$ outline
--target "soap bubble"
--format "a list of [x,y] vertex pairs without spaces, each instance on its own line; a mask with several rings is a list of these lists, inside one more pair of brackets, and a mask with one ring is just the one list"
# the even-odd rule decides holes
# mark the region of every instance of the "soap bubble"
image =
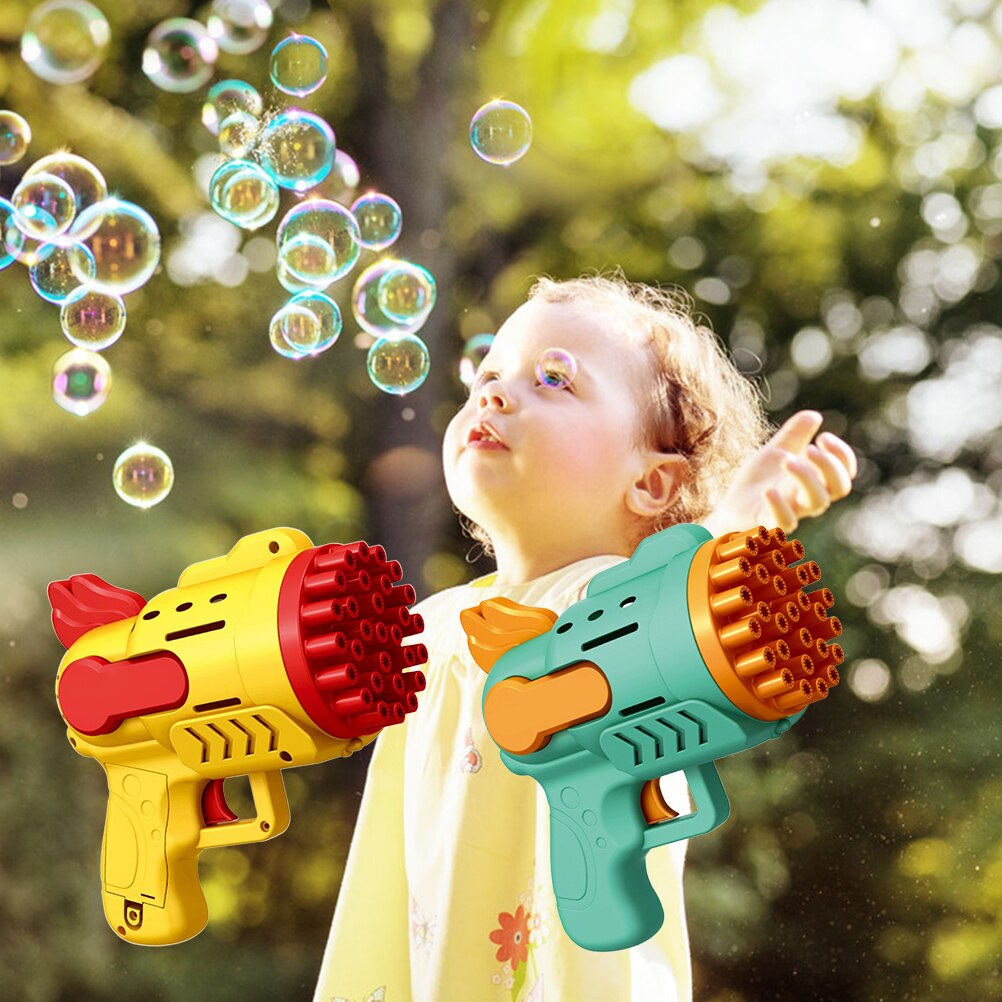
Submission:
[[311,37],[294,35],[275,45],[270,58],[270,77],[275,86],[284,93],[300,97],[316,91],[326,80],[328,69],[328,55],[323,45]]
[[214,0],[207,23],[209,33],[222,51],[233,54],[247,54],[255,51],[262,45],[273,22],[273,13],[268,0]]
[[153,84],[165,91],[175,93],[187,93],[197,90],[211,78],[218,55],[217,44],[200,22],[189,18],[175,17],[161,22],[149,34],[142,57],[142,69]]
[[112,475],[115,491],[122,500],[136,507],[149,508],[164,500],[171,490],[174,482],[174,470],[170,458],[158,448],[143,441],[122,452],[115,462]]
[[337,341],[342,329],[342,316],[337,303],[330,297],[321,292],[311,291],[304,291],[293,296],[287,305],[306,308],[316,316],[320,324],[320,337],[310,354],[317,354],[329,348]]
[[311,288],[324,288],[331,284],[330,276],[336,271],[337,265],[336,255],[333,247],[325,240],[318,236],[308,233],[301,233],[284,242],[279,248],[278,258],[283,264],[292,278],[301,281]]
[[322,340],[322,324],[317,315],[306,306],[294,304],[290,302],[275,313],[270,322],[269,333],[272,346],[278,353],[286,357],[299,359],[314,352]]
[[29,124],[21,115],[9,110],[0,110],[0,165],[7,165],[15,163],[23,158],[31,141],[31,130]]
[[56,247],[53,243],[27,236],[18,224],[18,212],[7,199],[0,199],[0,225],[2,225],[3,248],[0,252],[0,267],[5,267],[15,259],[29,268],[53,253]]
[[257,118],[261,116],[263,109],[262,99],[258,91],[250,84],[241,80],[227,79],[216,83],[208,90],[201,114],[203,124],[214,135],[218,135],[221,123],[237,111],[243,111]]
[[92,220],[90,233],[79,227],[79,217],[84,210],[107,198],[107,184],[102,174],[94,164],[82,157],[63,151],[44,156],[37,161],[24,173],[23,181],[43,173],[59,178],[68,184],[74,195],[76,211],[76,224],[73,228],[73,240],[85,239],[101,222],[96,216]]
[[367,371],[372,382],[379,390],[396,395],[404,395],[418,388],[426,379],[429,371],[430,359],[426,345],[417,335],[404,334],[398,337],[378,339],[370,348],[367,355]]
[[253,146],[259,132],[260,122],[252,115],[243,111],[237,111],[227,117],[220,125],[218,135],[220,151],[229,156],[239,158],[246,156]]
[[391,245],[400,235],[402,224],[402,214],[399,204],[391,197],[380,193],[370,192],[358,198],[351,206],[351,210],[359,225],[362,245],[368,249],[379,250]]
[[536,362],[535,369],[536,378],[541,384],[554,388],[560,389],[569,386],[573,381],[577,373],[577,364],[575,359],[569,352],[559,348],[551,348],[541,353]]
[[310,195],[328,199],[338,202],[344,205],[350,205],[360,182],[360,172],[357,164],[353,158],[342,149],[337,149],[331,171],[326,178],[311,190]]
[[279,190],[273,179],[255,162],[244,160],[232,160],[221,165],[213,174],[209,184],[209,201],[216,213],[229,222],[248,230],[255,230],[269,222],[275,215],[279,206]]
[[465,342],[462,355],[460,359],[458,372],[461,383],[468,387],[472,386],[479,366],[489,351],[496,335],[488,333],[482,333],[473,336]]
[[104,403],[110,393],[112,379],[110,366],[104,358],[95,352],[75,347],[61,355],[53,365],[52,382],[52,398],[60,407],[78,416],[84,416],[93,412]]
[[11,201],[15,209],[14,222],[26,235],[44,241],[50,241],[67,230],[75,217],[76,203],[73,191],[65,181],[53,175],[42,172],[23,179],[13,192]]
[[318,291],[319,288],[324,288],[327,286],[314,286],[293,275],[280,256],[276,259],[275,270],[276,276],[280,285],[286,290],[291,293],[296,294],[304,292]]
[[56,246],[50,254],[32,264],[29,270],[30,282],[36,293],[47,301],[58,305],[63,303],[72,292],[82,285],[88,284],[95,274],[95,263],[89,250],[81,244],[73,244],[68,246]]
[[[328,200],[311,198],[290,209],[279,226],[277,236],[279,260],[288,266],[292,263],[286,260],[288,249],[291,245],[293,257],[301,257],[308,248],[310,239],[317,239],[330,248],[329,267],[308,271],[298,263],[295,265],[298,278],[307,282],[309,286],[318,289],[323,288],[347,274],[355,264],[360,253],[360,236],[357,223],[350,211],[338,203]],[[322,265],[316,254],[312,255],[310,261]]]
[[95,265],[95,274],[91,283],[93,289],[113,295],[123,295],[143,286],[154,273],[160,261],[160,234],[155,222],[145,210],[131,202],[110,198],[92,205],[77,217],[70,231],[71,237],[88,234],[82,241],[92,255]]
[[78,83],[89,78],[102,63],[110,37],[109,25],[103,13],[87,0],[48,0],[33,9],[28,17],[21,40],[21,56],[30,69],[39,77],[51,83],[60,84]]
[[384,273],[378,282],[376,292],[378,306],[390,319],[413,330],[422,325],[435,304],[437,296],[436,280],[425,268],[406,261],[401,261]]
[[524,155],[531,144],[532,124],[528,113],[519,105],[509,101],[494,100],[481,107],[472,118],[469,131],[471,145],[475,153],[484,160],[492,164],[507,165],[516,161]]
[[103,350],[119,339],[126,325],[126,310],[124,302],[120,297],[106,294],[85,286],[81,286],[68,295],[62,303],[60,319],[64,334],[73,345],[95,351]]
[[332,168],[336,147],[335,133],[327,123],[317,115],[297,109],[290,109],[273,118],[261,131],[258,156],[262,165],[281,187],[301,192],[309,189],[324,179]]
[[[400,259],[384,258],[367,267],[358,277],[353,288],[352,309],[355,319],[364,330],[377,337],[392,337],[407,332],[413,333],[423,325],[435,301],[434,278],[422,268]],[[399,311],[394,315],[387,313],[380,301],[380,287],[384,279],[390,279],[389,304]],[[412,301],[408,301],[408,289],[422,300],[419,308]],[[417,285],[421,285],[420,293],[417,292]]]

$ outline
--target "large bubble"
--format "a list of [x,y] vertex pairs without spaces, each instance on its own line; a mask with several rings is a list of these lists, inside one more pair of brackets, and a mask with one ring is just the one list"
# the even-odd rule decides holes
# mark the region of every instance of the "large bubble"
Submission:
[[102,63],[110,37],[109,25],[102,11],[85,0],[48,0],[33,9],[28,17],[21,39],[21,56],[30,69],[40,78],[54,84],[78,83],[89,78]]
[[259,119],[262,113],[263,103],[260,94],[251,84],[241,80],[227,79],[216,83],[208,90],[201,112],[202,122],[213,135],[218,135],[221,123],[236,112],[243,111]]
[[62,304],[60,318],[62,329],[68,340],[76,346],[94,351],[104,350],[119,339],[126,325],[126,310],[124,302],[120,297],[99,292],[92,288],[81,286],[65,298]]
[[31,141],[31,130],[29,124],[21,115],[9,110],[0,110],[0,167],[15,163],[22,159],[26,152]]
[[175,93],[187,93],[199,89],[211,78],[218,55],[217,44],[202,24],[190,18],[176,17],[161,22],[149,34],[142,58],[142,69],[152,83],[162,90]]
[[124,451],[115,462],[112,475],[115,491],[122,500],[135,507],[148,508],[160,503],[171,491],[174,481],[174,469],[171,460],[162,450],[148,443],[141,442]]
[[81,244],[73,244],[66,246],[56,246],[51,253],[32,264],[29,270],[30,281],[33,288],[40,297],[53,304],[62,304],[69,295],[82,285],[87,285],[93,279],[95,272],[94,260],[89,250]]
[[317,354],[329,348],[337,341],[342,329],[342,316],[337,303],[330,297],[321,292],[311,291],[304,291],[293,296],[287,305],[307,308],[316,316],[320,324],[320,337],[310,353]]
[[276,87],[284,93],[299,97],[307,95],[317,90],[326,80],[328,69],[328,57],[326,49],[319,41],[307,36],[292,35],[275,46],[270,58],[270,77]]
[[81,242],[86,246],[94,260],[95,272],[91,285],[98,291],[114,295],[123,295],[144,285],[154,273],[160,261],[160,234],[155,222],[145,210],[130,202],[110,197],[92,206],[79,215],[70,230],[71,236],[88,234]]
[[276,116],[261,130],[257,154],[262,165],[281,187],[299,192],[308,190],[324,179],[331,171],[336,149],[335,133],[327,122],[315,114],[297,109],[291,109]]
[[423,384],[429,373],[430,359],[427,347],[417,335],[405,334],[398,337],[378,339],[370,348],[367,355],[367,370],[371,381],[380,390],[395,395],[403,395],[411,392]]
[[372,250],[381,250],[392,244],[399,237],[402,226],[402,214],[399,204],[390,196],[376,192],[370,192],[358,198],[351,206],[351,210],[358,223],[363,246]]
[[52,398],[64,410],[79,416],[84,416],[93,412],[105,402],[111,390],[112,378],[110,366],[102,356],[90,350],[74,348],[61,355],[53,365],[52,382]]
[[268,0],[214,0],[207,23],[208,31],[222,51],[233,54],[247,54],[257,50],[264,42],[273,21],[273,12]]
[[216,213],[228,221],[247,230],[255,230],[269,222],[275,215],[279,206],[279,190],[273,179],[255,162],[244,160],[231,160],[218,167],[209,182],[209,201]]
[[[68,152],[62,151],[45,156],[34,162],[24,175],[23,181],[27,181],[38,174],[47,174],[59,178],[68,184],[74,194],[77,222],[81,213],[93,205],[105,199],[108,193],[105,179],[96,166],[85,158]],[[76,226],[71,239],[76,240],[83,239],[90,234]],[[99,224],[99,219],[93,218],[91,224],[94,230]]]
[[[426,270],[408,262],[392,258],[383,258],[361,272],[354,285],[352,297],[352,312],[357,322],[363,329],[377,337],[392,337],[417,331],[424,323],[435,301],[434,279]],[[388,279],[391,285],[383,287],[383,301],[388,302],[395,311],[393,315],[387,312],[380,300],[381,283]],[[419,294],[416,287],[411,285],[412,280],[418,284],[427,283]]]
[[511,164],[523,156],[530,146],[532,137],[532,124],[528,113],[520,105],[504,100],[494,100],[482,106],[472,118],[469,131],[471,145],[475,153],[484,160],[492,164],[505,165]]
[[283,219],[277,231],[278,261],[295,277],[311,288],[322,289],[347,274],[355,264],[360,253],[360,236],[357,223],[350,211],[338,203],[325,199],[311,198],[290,209]]
[[76,214],[76,204],[74,193],[68,184],[60,178],[43,172],[24,178],[14,191],[11,200],[15,210],[14,222],[27,236],[44,241],[50,241],[68,230]]

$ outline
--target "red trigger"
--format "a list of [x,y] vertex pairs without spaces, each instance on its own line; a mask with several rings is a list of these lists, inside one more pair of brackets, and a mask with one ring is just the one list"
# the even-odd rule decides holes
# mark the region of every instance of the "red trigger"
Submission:
[[226,802],[224,794],[224,779],[212,779],[206,786],[203,792],[201,802],[202,813],[204,822],[207,826],[231,822],[238,820],[238,815],[234,814]]

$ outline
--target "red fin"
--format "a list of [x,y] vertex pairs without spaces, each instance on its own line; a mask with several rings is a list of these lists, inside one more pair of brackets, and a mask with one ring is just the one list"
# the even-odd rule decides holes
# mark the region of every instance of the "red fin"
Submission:
[[52,611],[52,623],[58,639],[67,649],[84,634],[95,627],[135,616],[146,606],[146,600],[137,593],[117,587],[92,574],[72,575],[68,580],[51,582],[48,587],[48,595]]

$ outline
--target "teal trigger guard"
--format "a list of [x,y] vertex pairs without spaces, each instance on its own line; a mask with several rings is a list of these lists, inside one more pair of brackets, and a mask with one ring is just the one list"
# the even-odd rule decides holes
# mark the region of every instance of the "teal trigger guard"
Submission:
[[644,832],[644,850],[705,834],[722,824],[729,817],[730,805],[714,762],[710,761],[682,770],[695,802],[691,813],[648,825]]

